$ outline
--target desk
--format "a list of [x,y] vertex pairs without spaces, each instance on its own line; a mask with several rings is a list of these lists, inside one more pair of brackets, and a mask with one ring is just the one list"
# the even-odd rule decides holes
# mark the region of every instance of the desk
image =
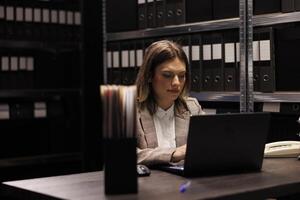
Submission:
[[153,169],[151,176],[139,178],[139,193],[135,194],[112,196],[104,196],[103,172],[94,172],[77,174],[24,180],[5,182],[1,184],[1,192],[9,197],[24,199],[81,199],[79,200],[120,199],[124,200],[129,199],[170,199],[174,200],[179,199],[249,199],[260,199],[297,193],[300,193],[300,162],[295,159],[286,158],[286,159],[264,159],[262,172],[208,177],[192,178],[190,188],[184,193],[180,193],[178,190],[180,184],[184,183],[187,179],[182,177],[159,171]]

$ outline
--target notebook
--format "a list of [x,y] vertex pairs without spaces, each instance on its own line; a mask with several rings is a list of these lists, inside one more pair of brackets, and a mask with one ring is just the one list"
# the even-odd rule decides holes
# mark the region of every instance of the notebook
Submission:
[[190,120],[186,153],[184,163],[177,165],[167,165],[161,166],[161,169],[170,172],[189,177],[212,175],[237,173],[259,171],[262,167],[265,143],[266,142],[270,124],[270,113],[225,113],[227,114],[208,115],[192,116]]

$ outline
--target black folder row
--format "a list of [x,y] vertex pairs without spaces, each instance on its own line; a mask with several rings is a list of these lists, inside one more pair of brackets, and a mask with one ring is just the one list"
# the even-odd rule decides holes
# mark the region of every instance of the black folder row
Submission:
[[21,51],[17,52],[16,49],[12,52],[6,49],[0,49],[0,89],[46,89],[69,88],[74,88],[79,87],[81,81],[77,78],[80,73],[79,51],[78,50],[62,52],[60,51],[56,53],[39,51]]
[[[107,3],[107,28],[108,32],[116,32],[132,30],[158,27],[188,23],[212,20],[236,17],[239,17],[239,0],[125,0],[121,2],[117,0],[109,0]],[[253,15],[282,12],[291,12],[300,10],[300,0],[253,0]]]
[[[239,91],[239,58],[239,40],[238,29],[234,30],[230,30],[214,32],[198,33],[194,34],[166,37],[167,39],[172,40],[182,45],[182,47],[189,59],[191,74],[191,91]],[[155,40],[165,39],[166,38],[152,38],[154,39],[134,40],[108,43],[107,56],[108,82],[115,84],[131,84],[135,82],[136,73],[141,65],[145,48]],[[255,29],[253,45],[254,49],[253,53],[254,57],[254,87],[256,91],[271,92],[275,90],[275,68],[273,28],[261,28]]]
[[57,41],[74,42],[79,40],[80,36],[81,14],[79,10],[79,1],[39,1],[31,0],[27,1],[13,0],[0,0],[0,37],[4,39],[37,40],[44,40],[56,42]]

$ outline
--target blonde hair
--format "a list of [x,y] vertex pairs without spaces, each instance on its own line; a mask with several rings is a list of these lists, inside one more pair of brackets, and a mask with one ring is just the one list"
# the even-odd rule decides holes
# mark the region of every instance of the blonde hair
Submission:
[[153,43],[147,48],[145,53],[143,62],[136,79],[137,93],[137,104],[140,109],[145,109],[146,107],[152,116],[157,110],[157,104],[156,104],[151,83],[151,81],[154,75],[155,69],[161,64],[167,61],[173,60],[173,59],[177,58],[181,61],[185,63],[186,67],[186,79],[184,87],[180,95],[175,101],[175,108],[179,110],[182,106],[188,110],[185,99],[187,97],[190,86],[190,73],[188,59],[181,46],[174,42],[167,40],[162,40]]

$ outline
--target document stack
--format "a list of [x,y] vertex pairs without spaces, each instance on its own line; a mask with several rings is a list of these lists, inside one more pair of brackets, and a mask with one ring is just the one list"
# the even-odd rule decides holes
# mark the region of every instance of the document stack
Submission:
[[102,111],[104,144],[104,160],[105,182],[105,194],[116,194],[135,193],[137,192],[136,153],[136,86],[102,85],[100,88]]

